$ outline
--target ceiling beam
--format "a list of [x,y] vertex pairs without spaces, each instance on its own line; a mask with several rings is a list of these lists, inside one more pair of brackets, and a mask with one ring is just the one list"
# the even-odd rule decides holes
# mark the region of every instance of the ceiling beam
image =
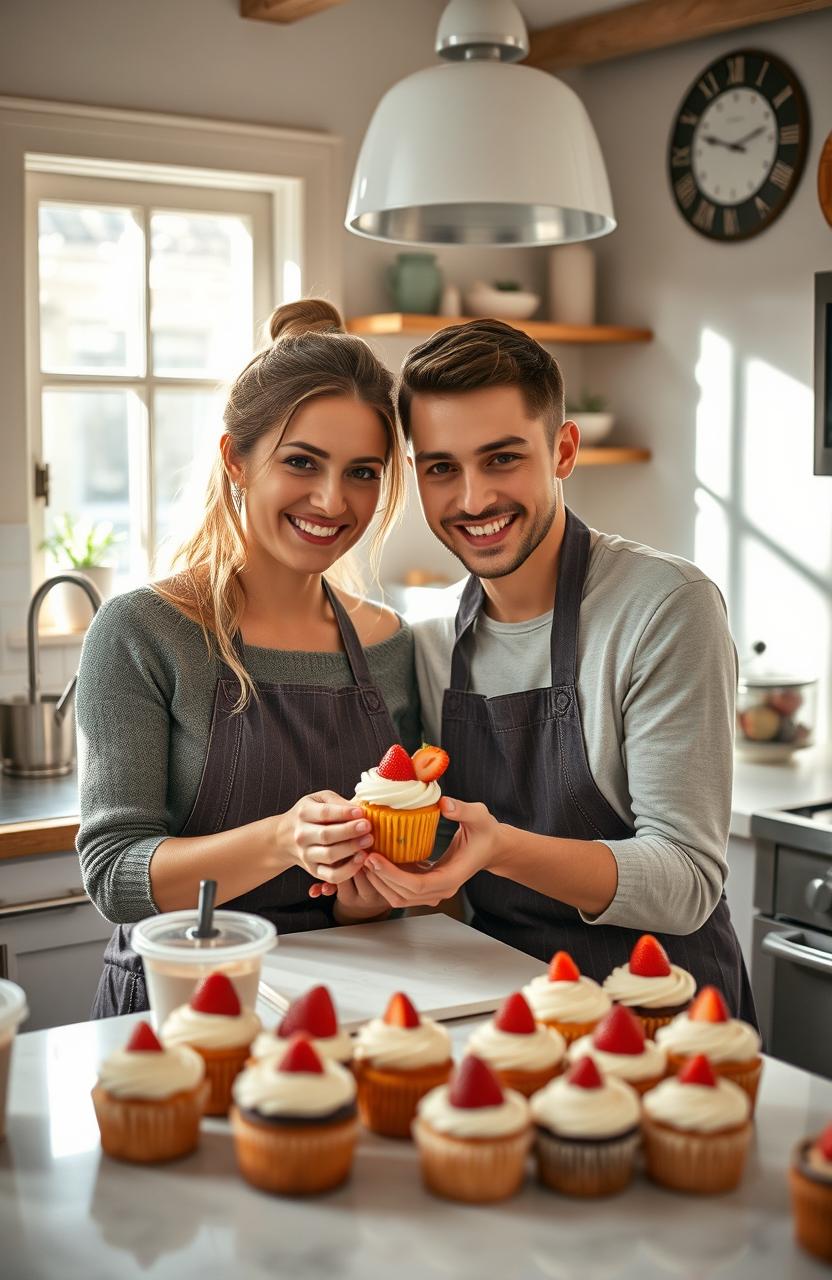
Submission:
[[344,3],[344,0],[240,0],[241,17],[281,23],[291,23]]
[[824,9],[832,5],[832,0],[727,0],[641,0],[623,7],[555,25],[530,34],[530,53],[526,64],[549,72],[596,63],[776,20]]

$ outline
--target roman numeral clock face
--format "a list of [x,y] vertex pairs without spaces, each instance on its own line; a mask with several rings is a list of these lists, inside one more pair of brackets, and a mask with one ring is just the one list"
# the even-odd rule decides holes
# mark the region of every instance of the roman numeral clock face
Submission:
[[808,142],[808,114],[803,90],[791,69],[773,55],[748,50],[731,53],[713,62],[690,88],[676,116],[671,135],[668,160],[672,190],[681,215],[699,234],[722,241],[744,240],[766,229],[784,209],[796,189],[802,171]]

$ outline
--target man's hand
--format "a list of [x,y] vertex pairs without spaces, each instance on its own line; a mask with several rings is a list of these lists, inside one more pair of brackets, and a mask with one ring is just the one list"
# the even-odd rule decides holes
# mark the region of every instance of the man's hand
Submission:
[[334,908],[334,918],[337,924],[349,924],[365,922],[389,915],[391,909],[387,900],[372,887],[363,871],[359,869],[352,877],[337,884],[316,883],[309,887],[309,898],[337,896]]

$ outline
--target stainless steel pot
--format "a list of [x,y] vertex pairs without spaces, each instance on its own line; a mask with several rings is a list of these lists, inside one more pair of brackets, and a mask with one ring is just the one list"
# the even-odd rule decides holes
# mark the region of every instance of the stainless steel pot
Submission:
[[40,688],[38,620],[41,606],[45,597],[53,587],[62,582],[73,583],[85,591],[91,603],[93,616],[102,602],[102,598],[94,583],[82,574],[69,572],[54,576],[44,581],[32,597],[27,615],[27,640],[29,671],[29,697],[20,696],[0,700],[0,746],[3,758],[3,772],[14,776],[27,777],[47,777],[67,774],[72,768],[75,757],[75,728],[73,716],[69,713],[77,679],[76,673],[61,694],[41,694]]

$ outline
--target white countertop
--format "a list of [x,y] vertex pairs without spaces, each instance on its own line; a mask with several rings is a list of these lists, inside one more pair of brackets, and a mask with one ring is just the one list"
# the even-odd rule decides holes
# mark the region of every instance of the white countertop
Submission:
[[735,757],[732,808],[730,835],[747,838],[751,836],[750,822],[751,814],[763,810],[790,808],[832,799],[832,744],[796,751],[786,763],[763,764],[746,760],[739,756]]

